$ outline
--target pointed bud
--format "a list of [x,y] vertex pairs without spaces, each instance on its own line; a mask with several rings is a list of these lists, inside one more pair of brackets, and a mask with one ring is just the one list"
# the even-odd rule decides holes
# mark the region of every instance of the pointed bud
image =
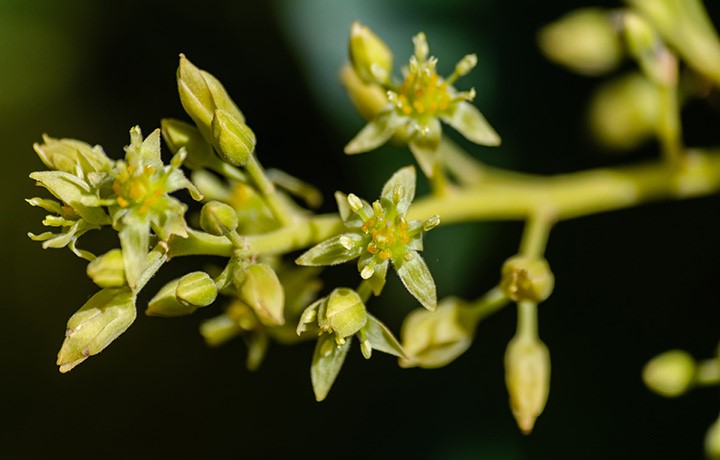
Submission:
[[217,297],[218,291],[216,284],[207,273],[198,271],[187,274],[180,278],[176,290],[176,298],[182,303],[194,307],[204,307],[213,303]]
[[187,303],[180,302],[176,296],[179,279],[175,279],[164,285],[149,302],[145,313],[147,316],[168,317],[174,317],[190,315],[196,311],[196,307]]
[[648,388],[661,395],[667,397],[676,397],[685,393],[692,384],[696,373],[696,363],[692,356],[688,353],[682,350],[670,350],[655,357],[647,363],[643,369],[642,376],[644,382]]
[[283,287],[276,274],[271,267],[263,263],[249,265],[243,272],[237,273],[234,282],[238,291],[238,296],[240,300],[250,306],[264,325],[269,326],[276,326],[284,324],[284,307],[285,299]]
[[114,249],[98,257],[88,264],[87,269],[87,275],[92,279],[94,283],[103,288],[121,287],[127,284],[124,267],[122,251],[119,249]]
[[353,335],[361,329],[367,323],[367,314],[366,309],[359,295],[354,290],[347,288],[337,288],[332,292],[328,298],[326,316],[328,324],[338,337],[343,338]]
[[547,299],[552,292],[554,285],[554,277],[545,259],[531,258],[520,256],[516,256],[507,260],[503,266],[500,286],[507,296],[514,301],[524,301],[541,302]]
[[135,297],[128,287],[119,289],[103,289],[91,297],[68,321],[65,339],[59,352],[57,362],[60,372],[66,373],[91,356],[98,354],[129,327],[136,318]]
[[505,355],[505,374],[512,412],[522,432],[527,434],[531,432],[538,416],[542,413],[548,398],[550,378],[550,359],[547,347],[538,339],[515,336],[509,343]]
[[349,49],[350,59],[355,71],[361,80],[370,83],[378,83],[382,84],[388,82],[392,73],[393,57],[392,53],[385,43],[367,27],[357,22],[352,24],[350,36]]
[[239,220],[236,211],[230,205],[217,201],[210,201],[202,207],[200,217],[200,226],[206,232],[216,236],[222,236],[234,231],[237,229]]
[[212,122],[212,126],[213,144],[220,158],[229,163],[236,166],[241,166],[245,165],[255,148],[256,140],[255,136],[251,129],[243,122],[238,120],[228,112],[223,110],[216,110]]

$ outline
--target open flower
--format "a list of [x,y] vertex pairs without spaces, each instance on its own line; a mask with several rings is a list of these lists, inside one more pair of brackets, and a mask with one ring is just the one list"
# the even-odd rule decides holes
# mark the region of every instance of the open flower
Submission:
[[421,32],[413,38],[415,50],[409,61],[409,65],[403,69],[403,80],[397,83],[391,79],[392,54],[383,42],[365,26],[355,23],[352,28],[350,42],[351,63],[358,77],[366,83],[383,89],[387,93],[388,103],[345,147],[345,152],[349,154],[361,153],[377,148],[394,136],[406,139],[409,146],[424,173],[429,177],[433,175],[437,157],[437,151],[441,138],[441,121],[450,125],[472,142],[482,145],[496,146],[500,144],[500,138],[478,109],[469,103],[475,96],[475,90],[459,92],[452,86],[458,78],[470,72],[477,62],[475,54],[467,55],[458,62],[453,73],[446,78],[440,77],[436,71],[437,58],[428,56],[429,50],[425,35]]
[[375,201],[372,205],[352,194],[345,196],[339,192],[336,196],[341,216],[348,231],[318,244],[301,255],[296,261],[299,265],[334,265],[358,258],[358,269],[362,278],[369,281],[375,293],[379,294],[384,284],[388,265],[391,261],[406,288],[422,305],[431,310],[435,309],[437,301],[435,283],[423,259],[418,253],[422,248],[422,232],[432,229],[439,224],[439,217],[435,216],[425,221],[417,220],[407,221],[405,217],[415,194],[415,168],[411,166],[398,170],[384,186],[380,199]]

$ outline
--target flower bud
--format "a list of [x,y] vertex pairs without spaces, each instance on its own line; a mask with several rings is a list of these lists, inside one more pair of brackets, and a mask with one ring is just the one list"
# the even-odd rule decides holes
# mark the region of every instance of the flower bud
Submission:
[[709,460],[720,460],[720,418],[711,425],[706,434],[705,439],[705,451],[706,455]]
[[114,249],[96,258],[87,265],[87,275],[92,279],[94,283],[103,288],[121,287],[127,283],[125,274],[122,251],[119,249]]
[[218,316],[204,320],[200,323],[199,330],[205,342],[208,346],[215,347],[219,346],[240,335],[244,331],[238,325],[236,321],[225,313]]
[[631,12],[623,14],[624,32],[630,53],[635,57],[646,75],[656,83],[668,86],[676,84],[677,80],[677,60],[662,43],[657,33],[645,19],[639,15]]
[[659,93],[657,86],[640,73],[632,73],[610,81],[600,87],[594,94],[589,106],[589,118],[590,128],[595,138],[607,147],[619,150],[629,150],[635,148],[648,139],[654,134],[658,123]]
[[610,16],[606,11],[596,8],[583,8],[571,12],[559,19],[543,27],[538,34],[539,46],[549,59],[579,73],[587,75],[598,75],[611,71],[620,63],[622,56],[622,46],[617,32],[612,25]]
[[502,277],[500,287],[510,299],[517,302],[522,301],[542,302],[547,299],[552,292],[554,285],[554,277],[545,259],[531,258],[523,256],[514,256],[506,261],[502,269]]
[[509,342],[505,356],[505,372],[506,384],[510,398],[511,409],[519,427],[523,433],[527,434],[531,432],[538,416],[542,413],[548,398],[550,378],[550,359],[547,347],[539,339],[516,336]]
[[392,72],[393,58],[392,53],[385,43],[367,27],[357,22],[353,22],[351,29],[349,47],[350,60],[356,72],[360,79],[366,82],[386,83],[389,79]]
[[284,307],[285,299],[283,287],[273,269],[265,263],[251,264],[244,270],[236,274],[234,281],[240,300],[252,308],[261,323],[267,326],[278,326],[284,324]]
[[94,295],[68,320],[65,339],[58,354],[57,364],[60,371],[64,373],[69,371],[92,355],[98,354],[129,327],[136,318],[135,297],[128,287],[119,289],[103,289]]
[[440,302],[436,311],[432,312],[425,309],[419,309],[412,312],[404,320],[401,331],[402,346],[409,358],[405,360],[401,358],[399,362],[402,367],[418,366],[424,368],[436,368],[444,366],[453,361],[466,351],[472,343],[475,327],[475,322],[463,306],[460,299],[454,298],[447,298]]
[[180,303],[186,304],[193,307],[204,307],[213,303],[217,296],[218,290],[216,284],[208,274],[204,272],[199,271],[186,274],[180,278],[176,290],[176,297]]
[[692,384],[696,373],[696,363],[692,356],[683,350],[670,350],[655,357],[646,364],[642,372],[642,377],[644,382],[648,388],[661,395],[667,397],[676,397],[681,395],[687,391]]
[[42,161],[48,168],[69,173],[75,175],[85,176],[93,172],[108,171],[111,167],[111,161],[105,154],[100,146],[91,147],[89,144],[76,140],[70,139],[56,139],[43,134],[43,144],[34,143],[34,149]]
[[359,295],[354,290],[347,288],[336,288],[330,295],[327,302],[326,317],[327,323],[332,331],[334,331],[338,337],[343,338],[353,335],[361,329],[367,323],[367,314],[366,309]]
[[219,109],[214,112],[211,124],[213,140],[213,144],[220,158],[229,163],[236,166],[243,166],[248,160],[255,148],[256,140],[254,133],[243,121],[239,120],[230,113],[224,110]]
[[217,201],[210,201],[202,207],[200,217],[200,226],[206,232],[216,236],[222,236],[228,233],[235,231],[238,225],[238,219],[237,212],[230,205]]
[[361,80],[352,66],[348,64],[342,67],[340,75],[341,82],[345,88],[351,101],[362,117],[368,120],[373,118],[388,104],[388,100],[386,92],[381,86],[373,84],[368,84]]
[[180,302],[176,295],[179,279],[175,279],[164,285],[149,302],[145,313],[147,316],[168,317],[174,317],[190,315],[196,311],[196,307],[188,303]]
[[204,139],[197,127],[179,120],[166,118],[161,120],[161,130],[163,138],[174,155],[184,147],[187,152],[187,157],[184,162],[184,165],[191,169],[199,169],[205,167],[217,165],[219,161],[212,148]]

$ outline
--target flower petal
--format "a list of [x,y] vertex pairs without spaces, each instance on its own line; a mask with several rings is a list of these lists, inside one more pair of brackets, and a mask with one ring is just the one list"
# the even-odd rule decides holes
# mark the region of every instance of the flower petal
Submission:
[[345,234],[341,234],[320,243],[307,251],[295,260],[298,265],[312,266],[335,265],[349,261],[359,256],[363,250],[363,246],[358,244],[349,249],[344,246],[340,243],[340,239],[348,236]]
[[405,351],[398,341],[386,325],[370,314],[366,315],[368,320],[363,330],[366,336],[366,340],[370,343],[371,348],[386,353],[402,358],[407,358]]
[[121,245],[126,276],[129,286],[134,289],[139,276],[144,270],[148,252],[150,226],[148,222],[138,216],[137,218],[132,214],[128,214],[123,220],[119,232],[119,237]]
[[311,368],[311,379],[317,402],[325,399],[341,369],[352,341],[352,337],[348,337],[342,345],[337,345],[333,334],[324,334],[318,338],[313,357]]
[[344,150],[346,154],[356,154],[366,152],[374,149],[382,145],[390,139],[395,133],[407,120],[405,117],[398,115],[393,111],[389,111],[380,114],[372,120],[346,145]]
[[431,274],[426,264],[420,255],[415,251],[409,249],[404,257],[393,258],[393,263],[401,280],[406,288],[423,306],[429,310],[433,310],[437,307],[436,287]]
[[408,166],[398,170],[385,184],[381,193],[381,197],[395,203],[398,214],[402,215],[406,214],[409,207],[415,195],[416,185],[416,172],[414,166]]
[[501,142],[501,138],[478,109],[473,105],[463,101],[459,101],[455,106],[450,113],[441,117],[445,122],[454,128],[469,140],[479,145],[494,146],[498,146]]

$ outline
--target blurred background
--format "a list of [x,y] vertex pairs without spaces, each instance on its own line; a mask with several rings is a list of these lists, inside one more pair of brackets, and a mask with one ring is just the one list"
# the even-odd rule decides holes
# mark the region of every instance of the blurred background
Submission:
[[[353,20],[367,24],[391,46],[399,63],[412,53],[411,35],[424,30],[443,75],[466,53],[478,53],[479,67],[456,85],[461,89],[477,88],[476,103],[504,139],[500,149],[472,146],[454,137],[485,163],[538,173],[567,172],[652,158],[656,147],[650,143],[623,155],[604,151],[589,137],[584,116],[588,98],[601,80],[572,74],[542,58],[535,39],[539,27],[581,6],[621,7],[620,1],[557,0],[553,2],[482,0],[303,0],[187,2],[0,0],[0,131],[3,147],[0,242],[4,292],[0,306],[0,457],[10,459],[43,458],[339,458],[494,459],[701,459],[703,435],[720,410],[717,388],[701,390],[674,400],[660,398],[645,389],[639,375],[646,360],[668,348],[685,348],[698,358],[711,357],[720,337],[718,292],[720,241],[719,197],[647,205],[636,209],[563,222],[551,233],[547,257],[557,277],[555,293],[540,309],[540,334],[552,353],[552,383],[548,404],[530,437],[520,434],[509,410],[503,377],[503,352],[515,329],[515,309],[507,308],[481,324],[473,347],[453,364],[438,370],[401,369],[385,354],[366,361],[353,349],[327,401],[315,403],[309,377],[312,343],[291,347],[272,346],[262,367],[251,374],[244,367],[246,349],[241,339],[218,349],[207,349],[196,330],[202,315],[178,319],[138,318],[133,326],[101,354],[64,376],[54,364],[68,318],[96,289],[85,276],[85,263],[66,250],[43,250],[26,232],[41,232],[43,212],[26,204],[23,198],[46,195],[26,176],[44,167],[31,148],[43,133],[101,144],[112,158],[120,158],[134,124],[149,134],[164,116],[186,119],[176,94],[175,71],[179,52],[223,81],[258,137],[258,155],[265,166],[280,168],[319,186],[327,199],[321,211],[334,211],[332,193],[339,189],[372,199],[393,170],[413,160],[407,150],[393,147],[354,157],[343,156],[342,147],[364,125],[340,87],[337,71],[346,58],[347,36]],[[473,299],[497,283],[502,262],[516,252],[522,225],[508,222],[442,226],[428,235],[425,254],[442,296],[453,294]],[[718,110],[696,103],[683,112],[689,146],[720,145]],[[369,308],[397,332],[402,318],[415,305],[393,277],[386,293]],[[168,267],[149,288],[156,287],[198,260],[185,260]],[[706,1],[712,17],[720,17],[719,5]]]

